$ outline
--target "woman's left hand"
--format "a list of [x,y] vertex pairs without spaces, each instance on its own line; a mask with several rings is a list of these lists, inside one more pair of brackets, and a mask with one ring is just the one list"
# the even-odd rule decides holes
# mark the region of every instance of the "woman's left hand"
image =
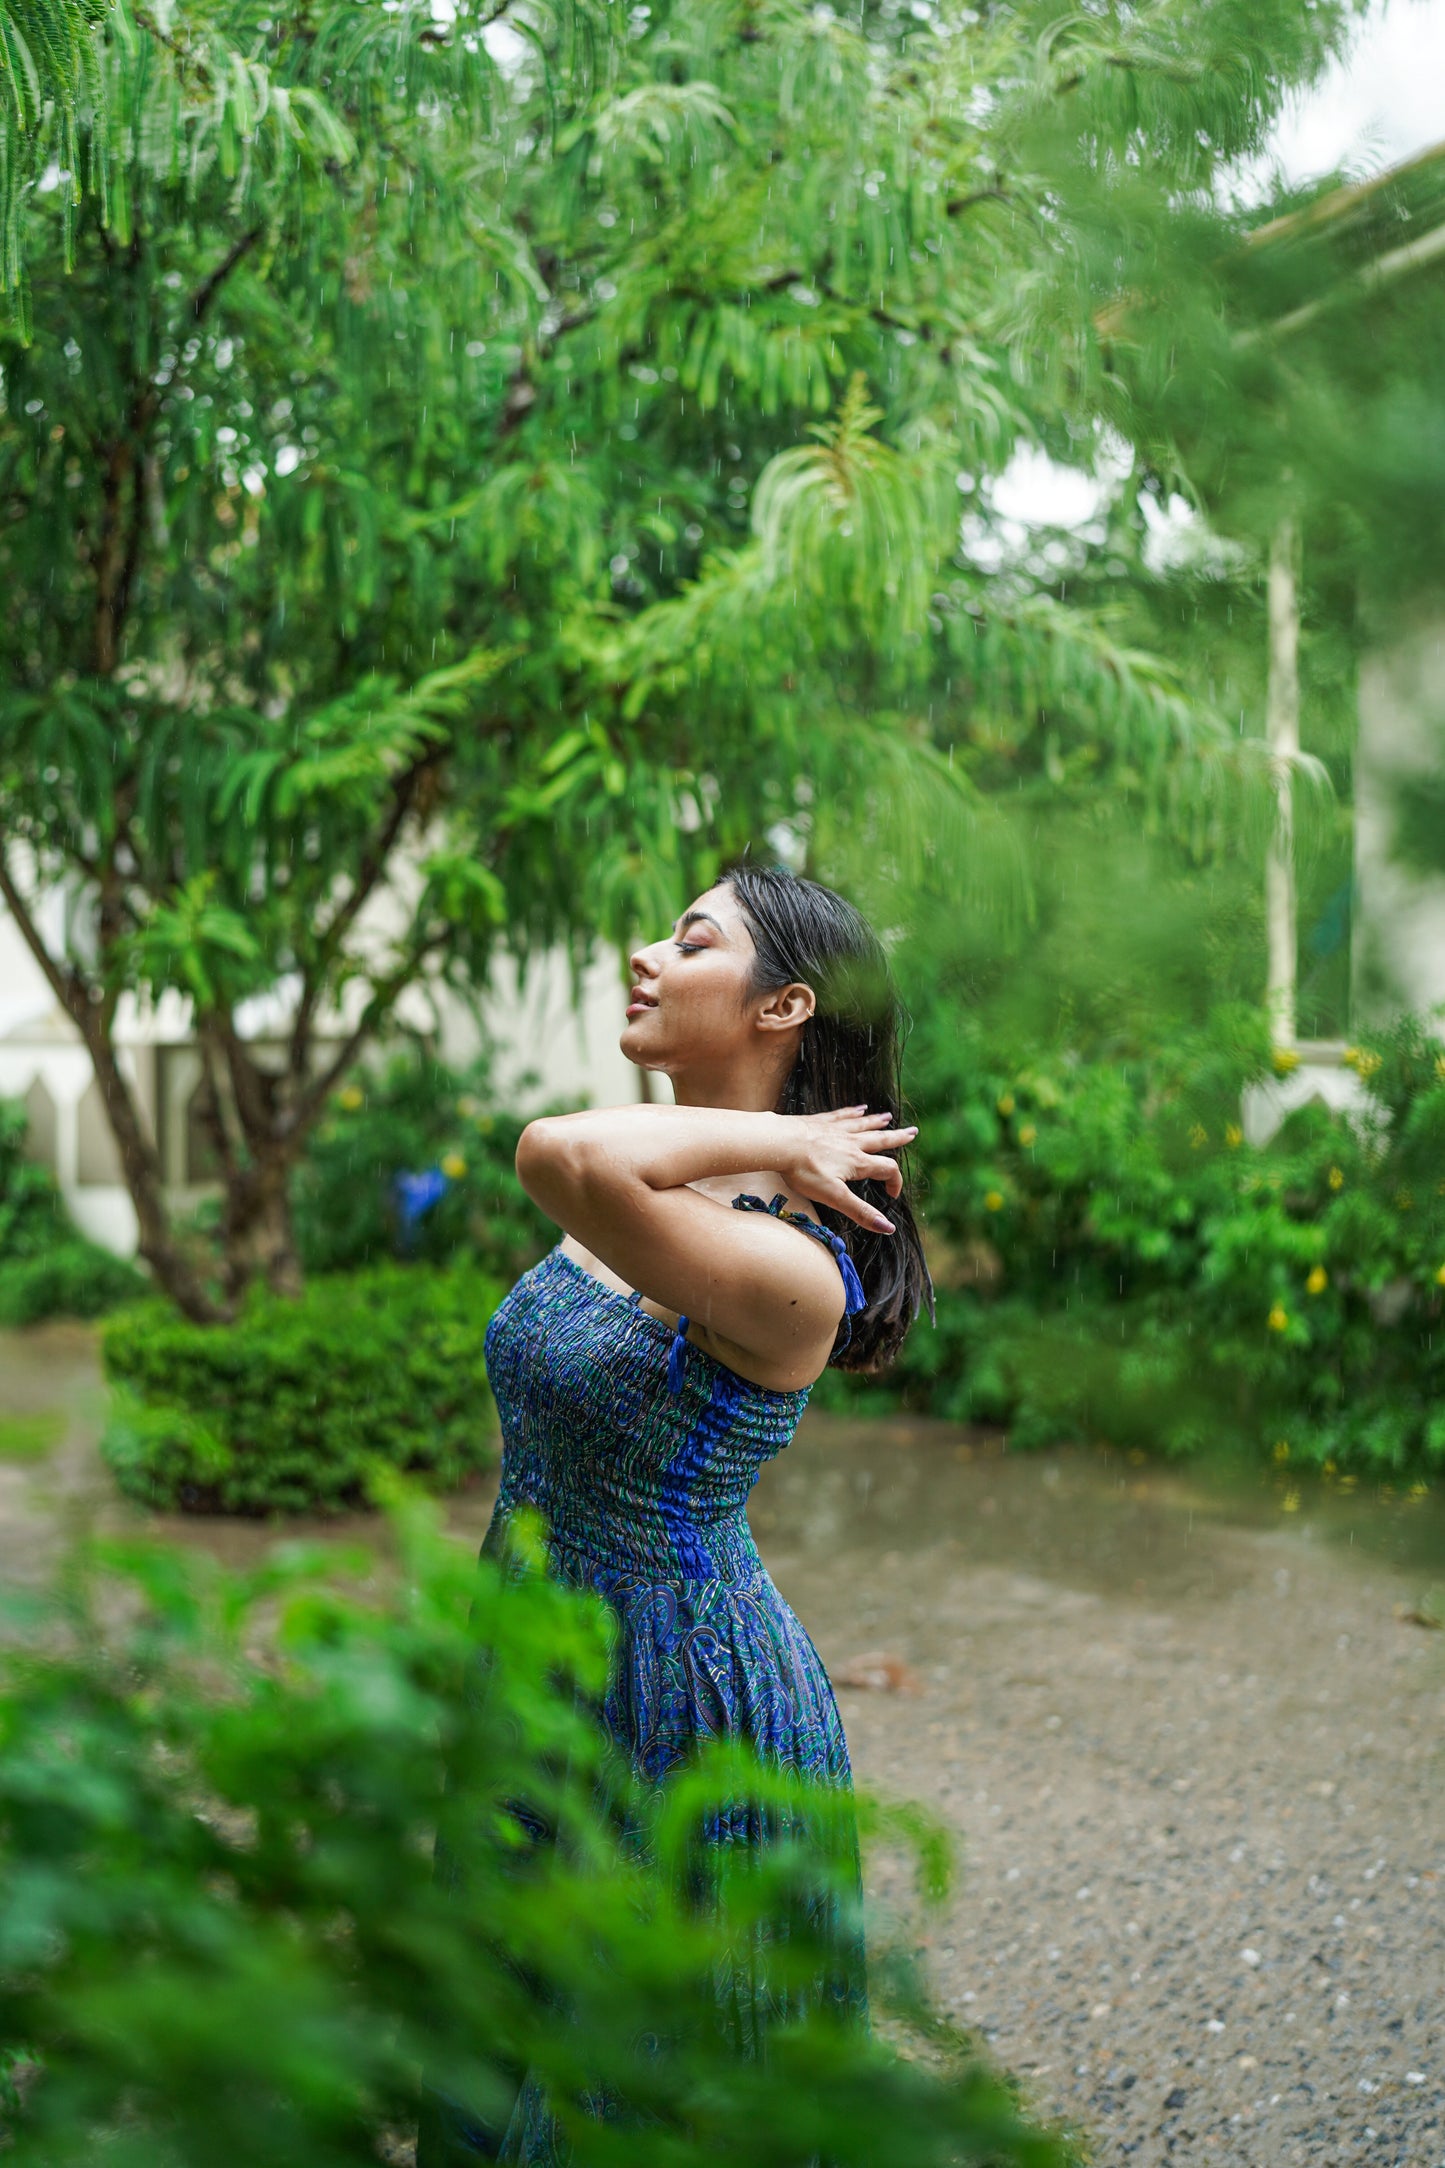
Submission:
[[892,1197],[902,1193],[902,1174],[893,1155],[911,1143],[918,1134],[917,1124],[895,1129],[891,1111],[869,1113],[865,1107],[852,1107],[823,1113],[786,1117],[786,1150],[777,1165],[797,1193],[834,1210],[872,1232],[893,1233],[892,1221],[847,1186],[852,1182],[873,1181],[881,1183]]

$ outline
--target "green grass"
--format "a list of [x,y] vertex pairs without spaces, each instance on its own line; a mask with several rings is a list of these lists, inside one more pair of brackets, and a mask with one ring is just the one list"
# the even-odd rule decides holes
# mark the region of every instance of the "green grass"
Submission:
[[66,1429],[66,1418],[62,1410],[49,1409],[23,1415],[0,1415],[0,1460],[26,1460],[39,1459],[50,1453],[60,1441]]

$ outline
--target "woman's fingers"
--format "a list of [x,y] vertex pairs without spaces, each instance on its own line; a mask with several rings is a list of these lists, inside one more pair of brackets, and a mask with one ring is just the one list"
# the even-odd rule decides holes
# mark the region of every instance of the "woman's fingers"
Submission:
[[881,1156],[875,1159],[865,1159],[848,1179],[855,1181],[873,1181],[885,1187],[890,1195],[897,1196],[901,1194],[903,1183],[902,1173],[894,1160]]
[[825,1205],[870,1231],[890,1234],[894,1231],[892,1222],[875,1207],[840,1181],[828,1180],[817,1184],[811,1191],[815,1201]]
[[869,1152],[897,1151],[904,1148],[916,1138],[918,1131],[917,1124],[908,1127],[888,1130],[868,1135],[862,1142],[865,1150]]

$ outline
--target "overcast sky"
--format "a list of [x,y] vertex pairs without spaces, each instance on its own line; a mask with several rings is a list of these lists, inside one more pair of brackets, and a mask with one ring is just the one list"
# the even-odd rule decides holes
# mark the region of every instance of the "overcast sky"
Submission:
[[1321,85],[1294,105],[1276,134],[1275,151],[1290,178],[1300,182],[1324,173],[1344,159],[1377,170],[1445,139],[1445,0],[1388,0],[1370,9],[1345,60],[1334,65]]

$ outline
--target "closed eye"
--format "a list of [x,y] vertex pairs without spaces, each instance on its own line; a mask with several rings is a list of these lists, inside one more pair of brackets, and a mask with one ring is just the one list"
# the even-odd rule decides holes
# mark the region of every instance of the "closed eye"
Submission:
[[693,944],[679,939],[673,944],[683,953],[699,953],[709,944]]

